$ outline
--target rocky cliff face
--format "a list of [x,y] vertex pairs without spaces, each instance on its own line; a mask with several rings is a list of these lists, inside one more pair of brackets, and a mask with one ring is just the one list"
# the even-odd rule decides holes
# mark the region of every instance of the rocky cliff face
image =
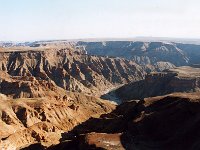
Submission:
[[183,50],[185,54],[189,59],[190,64],[200,64],[200,59],[199,61],[200,55],[200,45],[198,44],[185,44],[177,43],[176,45],[179,49]]
[[[70,91],[83,92],[89,94],[98,94],[99,91],[103,91],[116,85],[127,83],[127,82],[139,80],[143,78],[145,74],[144,70],[140,66],[133,62],[124,59],[110,58],[91,56],[83,54],[83,51],[74,51],[70,49],[63,49],[59,50],[35,51],[0,52],[0,70],[7,73],[8,75],[12,76],[12,81],[4,80],[2,76],[0,84],[2,88],[1,88],[0,92],[4,94],[12,94],[12,89],[18,89],[19,92],[13,91],[14,97],[23,97],[23,93],[30,93],[31,94],[25,97],[35,97],[31,95],[34,94],[34,90],[41,90],[36,85],[47,84],[45,85],[53,88],[53,84],[54,84],[66,90]],[[9,89],[11,93],[8,93],[7,89]],[[40,93],[42,94],[37,96],[40,97],[44,94]],[[20,91],[22,91],[22,94],[20,95]]]
[[191,92],[200,91],[200,70],[199,68],[185,67],[178,67],[178,68],[167,70],[163,72],[153,72],[147,75],[146,75],[145,79],[140,81],[131,83],[124,86],[123,86],[115,91],[115,92],[120,98],[120,99],[125,101],[128,100],[137,99],[141,99],[149,97],[163,95],[175,92]]
[[84,47],[88,54],[94,55],[107,56],[116,57],[120,57],[135,61],[137,63],[141,65],[148,65],[150,64],[154,66],[156,63],[161,62],[167,62],[174,65],[179,66],[187,65],[192,64],[200,64],[199,58],[200,54],[200,46],[195,44],[186,44],[170,42],[146,42],[120,41],[108,41],[104,42],[78,42],[77,45],[80,45]]

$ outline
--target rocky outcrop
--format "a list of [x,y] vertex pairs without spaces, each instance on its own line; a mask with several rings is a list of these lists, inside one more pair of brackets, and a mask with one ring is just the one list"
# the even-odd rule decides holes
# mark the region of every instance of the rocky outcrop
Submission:
[[121,99],[125,101],[128,100],[137,99],[141,99],[149,97],[163,95],[175,92],[191,92],[200,91],[200,70],[199,68],[185,67],[178,67],[178,68],[162,71],[164,72],[153,72],[147,75],[146,75],[145,79],[137,82],[133,82],[124,86],[121,87],[115,91],[116,95]]
[[49,81],[39,79],[32,76],[23,77],[17,76],[19,77],[14,76],[16,77],[13,77],[5,79],[2,78],[2,80],[0,86],[0,91],[1,93],[13,98],[32,98],[51,97],[55,97],[59,95],[63,95],[62,94],[60,94],[65,92],[65,90],[58,87],[56,85],[53,81],[49,80]]
[[[150,69],[152,71],[158,71],[159,72],[170,69],[177,67],[176,66],[169,62],[158,62],[154,64],[153,65],[155,69],[156,70]],[[147,66],[148,68],[148,65]]]
[[121,142],[121,135],[122,135],[121,133],[113,134],[100,133],[96,133],[92,132],[92,133],[85,134],[84,136],[80,137],[80,146],[78,146],[82,149],[98,149],[102,148],[100,149],[118,150],[125,150],[125,148],[123,148],[123,146]]

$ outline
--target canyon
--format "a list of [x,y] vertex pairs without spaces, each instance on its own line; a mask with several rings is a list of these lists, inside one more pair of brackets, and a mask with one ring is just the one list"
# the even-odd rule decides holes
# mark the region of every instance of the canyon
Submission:
[[[20,85],[22,86],[26,86],[27,90],[29,84],[36,84],[36,82],[28,81],[31,80],[45,82],[56,84],[59,87],[69,91],[76,92],[83,92],[89,94],[102,94],[98,92],[106,88],[110,88],[116,85],[127,83],[127,82],[139,80],[143,78],[145,74],[144,70],[138,65],[132,61],[127,60],[123,59],[101,57],[85,55],[80,51],[74,51],[69,48],[64,49],[40,51],[26,51],[4,52],[0,53],[0,71],[5,72],[12,77],[12,81],[6,80],[2,81],[0,85],[4,87],[14,88],[16,87],[10,85],[15,81],[16,86],[22,80],[27,80],[27,85]],[[2,88],[1,93],[6,94]],[[20,87],[17,88],[21,89]]]
[[199,149],[198,134],[197,130],[199,123],[200,75],[199,61],[200,53],[198,44],[189,44],[170,42],[122,41],[37,41],[36,42],[14,43],[1,43],[0,50],[0,149],[12,150],[21,149],[25,150],[36,149],[40,150],[47,149],[51,150],[64,149],[116,149],[120,150],[125,149],[129,150],[134,149]]

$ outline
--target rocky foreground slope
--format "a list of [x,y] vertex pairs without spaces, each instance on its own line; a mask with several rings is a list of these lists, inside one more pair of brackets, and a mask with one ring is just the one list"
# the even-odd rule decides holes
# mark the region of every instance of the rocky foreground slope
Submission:
[[[148,98],[142,101],[132,101],[126,102],[118,106],[114,111],[99,118],[92,118],[77,126],[70,132],[63,134],[62,142],[58,145],[50,147],[49,150],[54,150],[58,149],[62,150],[67,149],[71,150],[74,149],[98,149],[121,150],[131,150],[135,149],[144,150],[167,150],[186,149],[195,150],[200,148],[199,138],[200,134],[199,129],[198,131],[200,120],[200,93],[176,93],[158,97]],[[29,149],[33,148],[43,149],[43,147],[39,145],[33,145],[27,148]],[[73,141],[67,141],[73,137]]]
[[162,72],[153,72],[146,75],[145,79],[127,84],[117,89],[115,92],[118,97],[124,101],[128,100],[139,99],[144,99],[144,98],[156,96],[163,95],[175,92],[196,92],[200,91],[200,68],[195,68],[186,66],[184,67],[178,67],[174,69],[166,70]]
[[15,100],[7,98],[5,95],[1,95],[0,102],[0,149],[11,150],[20,149],[26,147],[30,145],[39,143],[43,145],[44,147],[48,147],[52,145],[59,144],[62,137],[62,133],[72,130],[76,126],[81,123],[87,120],[91,117],[98,117],[102,114],[108,113],[114,109],[115,105],[111,104],[110,102],[101,100],[97,98],[88,96],[79,93],[66,93],[66,95],[57,99],[57,100],[44,97],[42,98],[31,98],[15,99]]

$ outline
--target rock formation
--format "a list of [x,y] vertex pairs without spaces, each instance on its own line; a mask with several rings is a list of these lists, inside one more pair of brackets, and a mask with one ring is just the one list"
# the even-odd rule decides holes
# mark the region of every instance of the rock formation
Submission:
[[[1,88],[0,93],[7,94],[7,88],[12,91],[12,88],[17,89],[23,92],[28,92],[23,90],[23,88],[27,90],[31,91],[28,97],[33,97],[31,94],[33,94],[33,86],[39,86],[34,88],[40,88],[39,84],[50,84],[48,85],[53,87],[53,83],[54,84],[66,90],[76,92],[81,92],[89,94],[97,94],[105,90],[120,84],[128,83],[128,82],[142,79],[145,75],[145,71],[140,66],[133,62],[124,59],[110,58],[100,57],[85,55],[79,49],[79,51],[68,48],[64,49],[56,50],[48,50],[44,51],[40,50],[34,51],[27,51],[5,52],[0,52],[0,71],[5,72],[12,77],[12,81],[1,79],[1,83],[0,85],[4,88]],[[15,93],[16,97],[20,96],[20,92]],[[32,85],[32,89],[28,88]],[[34,80],[33,82],[29,80]]]
[[[200,148],[199,138],[200,132],[198,132],[199,124],[200,103],[199,101],[200,97],[200,93],[176,93],[172,94],[158,97],[148,98],[143,101],[132,101],[126,102],[120,105],[112,112],[108,114],[103,115],[99,118],[92,118],[78,126],[73,129],[70,133],[71,135],[75,134],[77,138],[74,138],[74,140],[71,144],[66,142],[62,142],[58,145],[50,148],[51,150],[60,149],[74,149],[72,148],[81,149],[106,149],[127,150],[138,149],[147,150],[188,149],[194,150]],[[67,132],[65,137],[69,136]]]
[[186,67],[187,66],[183,67],[178,67],[174,69],[164,70],[166,71],[160,72],[153,72],[146,75],[145,79],[140,81],[130,83],[123,86],[116,90],[115,92],[119,97],[121,99],[125,101],[127,100],[138,99],[142,99],[144,98],[156,96],[163,95],[175,92],[195,92],[200,91],[200,69],[198,68]]
[[79,42],[76,44],[84,46],[88,54],[95,55],[105,56],[118,57],[127,58],[125,59],[133,60],[137,63],[141,65],[146,65],[150,64],[152,65],[158,62],[166,62],[171,63],[177,66],[183,65],[187,65],[190,61],[189,56],[184,53],[186,52],[178,47],[177,47],[176,43],[164,42],[143,42],[123,41],[109,41],[105,42]]
[[[200,53],[200,45],[199,43],[195,44],[190,44],[182,42],[183,43],[169,42],[159,42],[153,41],[155,42],[148,41],[150,42],[136,41],[108,41],[100,42],[102,41],[97,42],[93,41],[91,42],[78,42],[76,45],[84,47],[87,52],[87,54],[93,55],[104,56],[116,57],[125,58],[129,60],[133,60],[134,61],[140,65],[145,66],[143,67],[147,69],[148,72],[153,71],[160,71],[165,70],[162,68],[170,67],[168,66],[173,67],[173,65],[178,66],[197,64],[200,64],[200,59],[199,61]],[[158,62],[165,62],[165,64],[163,63],[159,68],[157,64]],[[146,68],[146,66],[146,65],[151,66]]]
[[[156,149],[160,150],[175,149],[199,149],[199,131],[198,133],[200,107],[199,103],[200,95],[200,71],[198,61],[199,52],[197,52],[198,46],[166,42],[134,42],[126,41],[122,42],[118,41],[114,42],[78,42],[56,41],[37,41],[39,42],[16,43],[0,43],[0,149],[10,150],[14,150],[18,149],[27,150],[35,149],[40,150],[47,149],[52,150],[73,149],[101,149],[126,150],[139,149],[150,150]],[[112,102],[100,99],[100,96],[109,100],[124,102],[118,106]],[[176,66],[192,64],[192,62],[194,67],[174,67]],[[191,51],[187,50],[191,47],[195,48]]]
[[37,98],[27,99],[27,98],[12,100],[14,99],[1,99],[0,102],[1,103],[0,110],[0,149],[15,149],[22,148],[26,147],[30,145],[39,143],[43,145],[44,147],[48,147],[55,144],[59,144],[59,141],[63,132],[69,131],[82,122],[86,121],[91,117],[97,117],[102,114],[107,113],[111,111],[116,107],[112,104],[110,102],[101,100],[97,98],[76,93],[66,93],[66,95],[55,100],[47,98]]

